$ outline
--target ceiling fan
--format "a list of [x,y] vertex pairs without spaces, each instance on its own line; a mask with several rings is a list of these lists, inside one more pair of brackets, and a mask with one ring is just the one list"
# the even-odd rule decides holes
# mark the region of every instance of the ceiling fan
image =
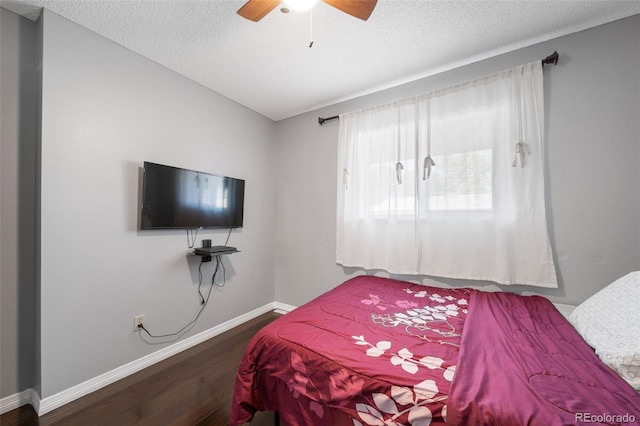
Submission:
[[[345,13],[365,21],[368,19],[376,5],[377,0],[321,0],[324,2]],[[282,0],[250,0],[236,12],[241,16],[252,21],[257,22],[265,16],[280,4]],[[318,0],[285,0],[285,3],[291,8],[295,10],[309,10],[316,4]]]

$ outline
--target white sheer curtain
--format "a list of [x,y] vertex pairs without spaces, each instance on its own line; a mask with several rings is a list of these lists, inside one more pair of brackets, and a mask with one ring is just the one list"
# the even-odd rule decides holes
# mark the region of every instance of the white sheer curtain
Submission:
[[340,115],[338,162],[337,262],[345,266],[379,269],[401,274],[420,274],[444,277],[494,281],[503,284],[523,284],[557,288],[557,279],[546,225],[543,176],[543,95],[541,62],[537,61],[450,88],[371,109]]

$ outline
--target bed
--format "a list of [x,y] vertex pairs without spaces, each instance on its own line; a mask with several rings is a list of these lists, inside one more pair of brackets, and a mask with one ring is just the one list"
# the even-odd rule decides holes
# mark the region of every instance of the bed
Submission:
[[372,276],[358,276],[278,319],[261,330],[249,343],[237,374],[230,424],[234,425],[249,422],[256,411],[269,410],[277,412],[283,425],[387,425],[492,424],[501,425],[536,424],[545,425],[591,423],[610,424],[637,424],[640,420],[640,393],[604,363],[565,317],[546,298],[479,291],[465,288],[443,289]]

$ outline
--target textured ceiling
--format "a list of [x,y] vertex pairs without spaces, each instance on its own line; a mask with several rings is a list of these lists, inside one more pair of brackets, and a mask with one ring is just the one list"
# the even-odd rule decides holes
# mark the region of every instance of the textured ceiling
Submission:
[[[310,12],[281,13],[278,7],[258,23],[243,19],[235,12],[244,4],[244,0],[75,0],[2,0],[2,6],[33,20],[38,18],[42,6],[136,52],[276,121],[361,95],[413,80],[553,38],[640,13],[640,0],[630,1],[482,1],[380,0],[368,21],[357,20],[321,2],[313,10],[311,27]],[[309,48],[311,28],[314,45]]]

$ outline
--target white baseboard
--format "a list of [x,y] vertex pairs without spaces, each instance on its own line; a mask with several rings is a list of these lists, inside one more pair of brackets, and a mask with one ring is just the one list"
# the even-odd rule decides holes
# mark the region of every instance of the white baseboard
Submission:
[[296,309],[296,307],[294,306],[278,302],[274,302],[274,311],[277,313],[281,314],[285,314],[290,312]]
[[[231,329],[263,314],[276,309],[276,303],[272,302],[254,310],[193,336],[98,376],[51,396],[41,399],[37,392],[31,389],[24,391],[19,394],[0,400],[0,408],[4,410],[6,404],[8,411],[30,403],[39,416],[43,415],[68,403],[128,376],[207,340]],[[0,414],[5,412],[0,410]]]
[[32,399],[32,395],[35,391],[32,389],[28,389],[19,393],[0,399],[0,415],[4,414],[8,412],[30,403]]
[[40,403],[41,399],[39,394],[38,393],[35,389],[31,389],[31,394],[30,403],[36,413],[39,413],[40,407]]

